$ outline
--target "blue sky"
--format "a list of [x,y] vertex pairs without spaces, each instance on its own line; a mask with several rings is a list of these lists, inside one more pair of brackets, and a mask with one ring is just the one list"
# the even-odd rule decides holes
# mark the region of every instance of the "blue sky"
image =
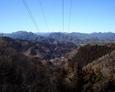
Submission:
[[27,3],[33,15],[39,29],[40,30],[37,30],[30,17],[28,14],[28,13],[22,2],[22,0],[0,0],[0,32],[8,33],[22,30],[24,31],[41,32],[80,32],[84,33],[97,32],[115,32],[115,0],[72,0],[71,14],[71,18],[70,15],[70,4],[71,0],[65,0],[64,4],[65,8],[64,13],[64,31],[63,29],[62,4],[62,0],[41,0],[42,4],[42,10],[40,6],[39,0],[26,0]]

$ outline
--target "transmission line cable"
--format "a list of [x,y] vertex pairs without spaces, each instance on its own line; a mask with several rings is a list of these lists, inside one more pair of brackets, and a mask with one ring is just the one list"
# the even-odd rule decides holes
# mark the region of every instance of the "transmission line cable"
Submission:
[[64,33],[64,0],[62,0],[62,29]]
[[68,33],[70,31],[71,21],[72,9],[72,0],[70,0],[70,3],[69,12],[68,25]]
[[40,6],[40,7],[44,21],[46,26],[47,26],[48,32],[50,31],[48,23],[46,19],[46,15],[44,10],[42,1],[41,0],[37,0]]
[[37,22],[34,17],[30,9],[28,4],[27,4],[26,0],[22,0],[22,2],[27,11],[29,16],[30,16],[30,18],[32,21],[37,31],[39,32],[40,30],[37,24]]

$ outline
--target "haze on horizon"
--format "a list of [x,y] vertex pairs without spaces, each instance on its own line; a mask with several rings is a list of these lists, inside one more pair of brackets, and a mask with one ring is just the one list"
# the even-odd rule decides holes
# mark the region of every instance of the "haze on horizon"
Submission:
[[[115,0],[64,0],[64,11],[63,9],[63,0],[0,0],[0,22],[1,20],[0,29],[0,33],[4,32],[5,33],[13,32],[21,30],[23,30],[35,32],[79,32],[83,33],[98,32],[114,32],[115,30]],[[39,30],[38,31],[32,21],[31,17],[29,15],[27,10],[24,5],[23,1],[25,1],[27,4],[37,25]],[[64,30],[63,27],[63,19],[64,21]],[[63,18],[64,15],[64,19]]]

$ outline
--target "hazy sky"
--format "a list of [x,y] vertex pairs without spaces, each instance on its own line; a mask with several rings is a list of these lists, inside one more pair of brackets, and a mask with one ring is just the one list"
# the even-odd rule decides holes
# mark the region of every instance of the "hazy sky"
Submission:
[[[39,30],[37,30],[30,17],[28,13],[26,8],[24,7],[23,0],[0,0],[0,32],[13,32],[21,30],[27,31],[38,32],[81,32],[89,33],[90,32],[114,32],[115,30],[115,0],[72,0],[71,14],[71,18],[70,15],[70,5],[71,0],[65,0],[64,2],[65,6],[64,15],[64,31],[63,28],[63,16],[62,0],[41,0],[42,4],[41,7],[39,1],[40,0],[26,0],[27,3],[31,12],[32,12],[33,17],[37,23]],[[69,26],[70,24],[70,28]]]

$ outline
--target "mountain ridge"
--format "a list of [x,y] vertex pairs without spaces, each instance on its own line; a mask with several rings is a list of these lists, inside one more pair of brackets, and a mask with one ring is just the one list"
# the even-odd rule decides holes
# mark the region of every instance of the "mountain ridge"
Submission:
[[35,42],[38,41],[44,41],[48,40],[46,41],[52,41],[50,40],[63,42],[67,41],[65,42],[71,42],[77,45],[83,44],[94,43],[98,43],[105,42],[103,43],[110,42],[115,42],[115,33],[110,32],[100,33],[102,32],[96,33],[97,32],[91,33],[76,33],[78,32],[68,33],[55,32],[49,33],[35,33],[23,31],[20,31],[11,33],[7,34],[3,34],[5,33],[0,34],[0,36],[4,36],[13,38],[14,39],[26,40],[35,41]]

